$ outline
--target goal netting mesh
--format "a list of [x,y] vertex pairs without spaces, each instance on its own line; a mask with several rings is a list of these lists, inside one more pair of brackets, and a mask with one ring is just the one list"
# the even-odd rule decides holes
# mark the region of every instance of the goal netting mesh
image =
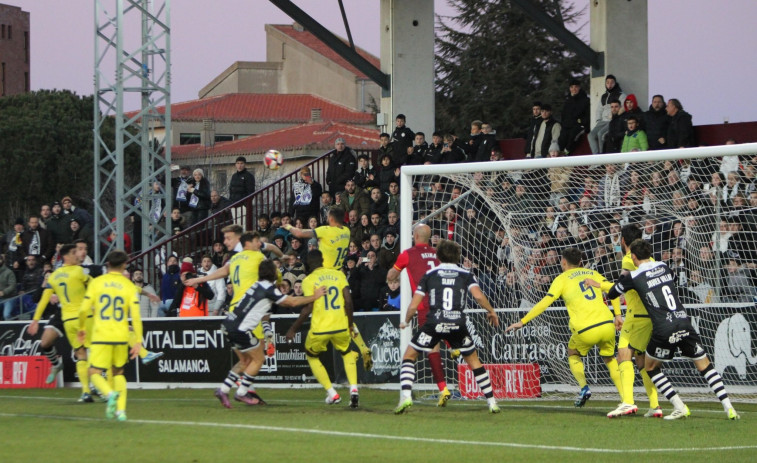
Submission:
[[[752,153],[757,153],[757,144],[707,148],[458,165],[403,167],[402,248],[410,246],[412,225],[423,221],[432,228],[433,242],[440,238],[452,239],[463,246],[462,266],[475,272],[482,289],[500,315],[502,326],[495,329],[486,323],[483,310],[469,300],[469,327],[483,362],[489,368],[498,397],[573,397],[578,389],[567,362],[568,315],[560,300],[519,332],[505,334],[504,327],[518,320],[545,295],[552,281],[560,272],[560,252],[567,247],[577,247],[584,253],[583,265],[616,281],[621,271],[620,227],[637,223],[654,249],[654,259],[666,262],[675,273],[678,291],[714,365],[721,372],[730,394],[741,400],[757,399],[757,350],[751,331],[757,328],[755,281],[757,264],[757,194]],[[688,398],[715,398],[690,361],[677,358],[663,367],[674,385]],[[468,398],[479,395],[467,369],[442,346],[447,383]],[[587,379],[593,392],[607,393],[606,398],[618,398],[603,362],[594,348],[584,360]],[[426,357],[418,361],[417,387],[428,398],[435,397],[436,389]],[[407,307],[411,290],[404,281],[403,310]],[[412,333],[403,330],[403,348]],[[639,376],[635,385],[644,398]],[[412,187],[413,195],[403,194]]]

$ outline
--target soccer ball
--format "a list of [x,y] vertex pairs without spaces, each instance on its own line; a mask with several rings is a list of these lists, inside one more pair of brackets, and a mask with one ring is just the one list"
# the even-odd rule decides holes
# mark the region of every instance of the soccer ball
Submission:
[[264,160],[266,167],[272,170],[277,170],[283,163],[283,155],[279,151],[275,150],[270,150],[265,153]]

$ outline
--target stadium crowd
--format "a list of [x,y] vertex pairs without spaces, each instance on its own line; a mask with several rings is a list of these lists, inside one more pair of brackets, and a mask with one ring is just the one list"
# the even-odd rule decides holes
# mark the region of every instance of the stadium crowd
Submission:
[[[540,298],[560,271],[560,253],[565,247],[576,246],[584,253],[584,265],[616,280],[621,269],[620,227],[637,222],[654,248],[654,259],[666,261],[674,271],[684,303],[752,302],[757,281],[757,158],[730,158],[569,168],[536,169],[524,172],[476,173],[469,184],[435,176],[419,177],[411,190],[414,220],[426,220],[432,230],[432,246],[440,239],[451,239],[463,245],[463,266],[472,269],[495,307],[519,307],[525,294],[532,302]],[[330,209],[340,208],[351,238],[343,270],[349,281],[357,311],[399,310],[399,281],[386,279],[399,254],[400,166],[408,165],[498,161],[503,157],[490,124],[474,120],[465,142],[453,134],[413,132],[400,113],[393,134],[381,133],[376,166],[367,154],[356,155],[341,138],[336,140],[323,187],[305,166],[293,186],[289,210],[260,214],[254,231],[284,253],[273,259],[283,277],[282,292],[301,296],[305,254],[318,246],[317,239],[298,239],[282,227],[289,225],[308,230],[326,224]],[[588,94],[573,80],[559,118],[554,117],[551,104],[534,102],[531,115],[526,115],[526,157],[535,159],[570,155],[585,136],[594,153],[643,151],[696,146],[691,117],[678,100],[655,95],[647,111],[641,110],[634,94],[624,94],[615,76],[607,75],[605,92],[592,119]],[[0,261],[0,296],[3,300],[3,320],[32,311],[40,296],[45,275],[63,263],[58,251],[64,243],[82,243],[93,251],[93,216],[66,196],[17,221],[2,241]],[[181,304],[191,304],[191,315],[218,315],[229,304],[231,287],[221,279],[187,291],[182,282],[194,276],[211,274],[226,264],[232,253],[218,236],[206,254],[163,256],[158,263],[162,279],[146,285],[142,270],[131,271],[132,282],[143,288],[141,317],[176,315]],[[171,213],[174,234],[256,191],[254,175],[246,169],[246,158],[239,157],[228,188],[228,199],[212,189],[202,170],[183,167],[171,183],[176,204]],[[125,233],[126,252],[142,248]],[[156,221],[163,217],[162,203],[153,206]],[[152,302],[146,294],[159,294],[162,303]],[[476,194],[459,199],[471,188]]]

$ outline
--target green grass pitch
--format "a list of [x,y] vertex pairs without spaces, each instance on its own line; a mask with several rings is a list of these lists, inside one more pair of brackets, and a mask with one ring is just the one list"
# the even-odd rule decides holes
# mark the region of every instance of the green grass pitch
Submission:
[[78,391],[70,388],[49,390],[0,390],[0,459],[3,463],[38,461],[61,462],[200,462],[216,463],[236,461],[339,462],[460,462],[529,461],[574,462],[620,461],[652,461],[677,462],[714,461],[720,463],[757,460],[757,404],[736,404],[742,420],[731,423],[717,402],[690,402],[691,418],[671,422],[634,416],[610,421],[604,415],[616,404],[591,400],[584,409],[574,409],[570,401],[501,401],[502,414],[489,415],[484,401],[452,400],[444,410],[427,401],[416,402],[406,415],[396,416],[392,412],[398,398],[398,392],[362,389],[360,409],[351,410],[345,401],[332,407],[323,403],[324,391],[311,389],[268,389],[258,390],[270,405],[250,407],[234,401],[232,410],[223,409],[208,389],[129,390],[126,424],[104,420],[104,403],[77,404]]

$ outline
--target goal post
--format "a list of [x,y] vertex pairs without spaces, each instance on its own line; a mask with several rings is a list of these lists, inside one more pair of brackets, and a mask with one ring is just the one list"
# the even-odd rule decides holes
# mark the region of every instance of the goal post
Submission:
[[[739,400],[757,400],[757,349],[751,333],[757,329],[757,291],[757,194],[750,205],[750,192],[757,192],[757,143],[683,149],[461,164],[403,166],[401,170],[400,245],[403,250],[412,246],[412,226],[426,221],[439,238],[452,237],[463,248],[463,266],[472,269],[504,325],[497,329],[487,325],[483,311],[470,299],[468,304],[469,325],[483,362],[494,369],[503,393],[526,387],[532,396],[571,397],[578,389],[569,369],[566,352],[570,335],[567,312],[559,301],[517,334],[504,334],[504,327],[522,317],[544,295],[552,280],[560,273],[559,254],[565,247],[577,247],[585,254],[582,264],[614,280],[620,272],[619,228],[626,223],[637,223],[654,248],[656,258],[666,261],[674,271],[681,297],[712,361],[723,376],[729,392]],[[666,365],[671,381],[688,398],[712,396],[691,362],[676,360]],[[615,393],[602,360],[594,349],[584,360],[588,380],[593,392]],[[465,397],[472,397],[464,368],[442,348],[447,383]],[[418,359],[417,387],[431,396],[435,390],[427,361]],[[413,294],[406,274],[401,275],[401,322]],[[400,347],[403,353],[412,335],[412,329],[401,330]]]

